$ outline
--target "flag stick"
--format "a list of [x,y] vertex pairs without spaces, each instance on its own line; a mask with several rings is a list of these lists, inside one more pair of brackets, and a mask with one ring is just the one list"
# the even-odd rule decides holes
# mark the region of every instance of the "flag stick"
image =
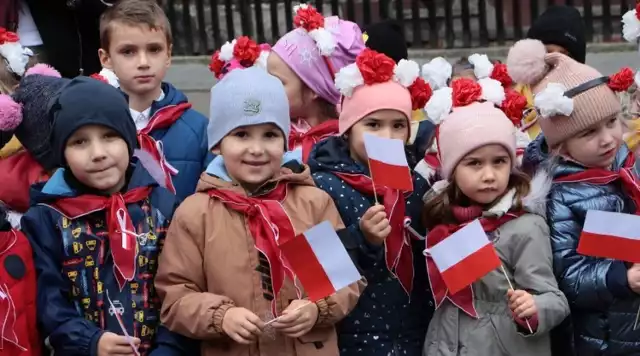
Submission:
[[374,197],[376,205],[380,203],[378,201],[377,194],[375,184],[371,169],[369,159],[367,159],[368,168],[369,168],[370,177],[372,182],[373,190]]
[[[501,264],[501,269],[509,285],[510,289],[515,291],[515,289],[507,274],[503,264]],[[533,331],[528,320],[528,319],[525,318],[525,321],[529,331],[530,331],[531,334],[533,334]]]
[[633,330],[636,330],[638,326],[638,324],[640,317],[640,308],[639,306],[638,312],[637,312],[634,324],[634,326]]
[[[309,305],[313,304],[315,303],[306,303],[296,308],[289,313],[293,313],[296,312]],[[265,326],[268,326],[277,321],[285,315],[282,315],[269,321],[265,323]]]

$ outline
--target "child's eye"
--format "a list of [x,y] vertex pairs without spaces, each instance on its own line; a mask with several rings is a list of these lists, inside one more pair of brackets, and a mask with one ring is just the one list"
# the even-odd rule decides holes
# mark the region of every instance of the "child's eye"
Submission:
[[480,161],[476,160],[472,160],[467,162],[467,166],[476,166],[480,165]]
[[248,135],[246,131],[238,131],[233,134],[233,135],[239,138],[246,138]]
[[394,126],[395,129],[403,129],[407,127],[406,123],[402,122],[404,123],[396,123]]
[[366,123],[366,126],[373,128],[375,128],[379,127],[379,124],[376,122],[371,121]]
[[586,137],[594,134],[595,132],[596,131],[592,129],[590,130],[585,131],[578,136],[580,137]]
[[279,137],[279,134],[278,133],[273,131],[268,131],[270,132],[266,132],[265,135],[266,138],[275,138]]
[[507,163],[505,158],[499,158],[495,160],[494,159],[494,164],[498,164],[498,165]]
[[113,132],[109,132],[105,134],[104,133],[104,138],[110,139],[117,138],[120,136],[117,133]]
[[162,51],[162,47],[160,46],[153,46],[148,50],[153,53],[157,53]]
[[616,122],[617,120],[618,119],[614,117],[614,118],[611,119],[607,124],[608,127],[612,127]]
[[76,139],[70,142],[71,147],[72,146],[78,146],[82,145],[88,141],[84,139]]

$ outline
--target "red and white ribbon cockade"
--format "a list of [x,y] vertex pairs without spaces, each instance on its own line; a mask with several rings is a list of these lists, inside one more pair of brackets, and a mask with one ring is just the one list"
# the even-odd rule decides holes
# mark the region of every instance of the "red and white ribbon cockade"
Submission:
[[325,62],[332,76],[333,76],[337,73],[328,57],[332,55],[336,48],[337,44],[331,32],[324,27],[325,18],[310,4],[299,4],[294,7],[294,26],[305,30],[316,44],[318,50]]
[[33,56],[33,52],[20,44],[18,35],[16,33],[9,31],[2,27],[0,27],[0,54],[6,61],[8,65],[8,69],[15,74],[21,77],[24,75],[28,63],[31,56]]
[[271,47],[267,44],[259,44],[247,36],[241,36],[230,42],[228,41],[217,51],[213,54],[209,66],[209,70],[215,75],[216,79],[220,79],[231,70],[239,68],[248,68],[255,65],[265,69],[267,65],[267,60]]

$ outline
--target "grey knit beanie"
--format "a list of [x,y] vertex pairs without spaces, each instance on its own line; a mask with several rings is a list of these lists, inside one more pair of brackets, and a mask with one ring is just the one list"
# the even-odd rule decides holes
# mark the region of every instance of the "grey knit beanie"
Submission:
[[235,129],[242,126],[255,125],[266,123],[272,123],[282,130],[285,138],[285,148],[287,144],[290,128],[289,103],[284,87],[279,79],[267,73],[263,68],[252,67],[244,69],[236,69],[228,74],[211,89],[210,118],[207,129],[209,150],[218,145],[223,138]]

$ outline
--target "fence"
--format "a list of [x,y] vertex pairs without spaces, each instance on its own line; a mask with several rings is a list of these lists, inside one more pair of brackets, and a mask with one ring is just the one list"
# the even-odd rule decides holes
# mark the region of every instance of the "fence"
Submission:
[[[312,0],[311,2],[326,15],[335,14],[362,25],[393,17],[402,23],[407,41],[411,48],[461,48],[507,44],[524,36],[532,21],[550,5],[562,3],[576,7],[582,14],[587,28],[587,39],[591,42],[609,42],[621,40],[621,16],[636,4],[634,0],[334,0]],[[174,50],[176,54],[187,55],[211,54],[226,41],[241,35],[247,35],[261,42],[273,43],[283,34],[292,29],[294,1],[290,0],[162,0],[173,30],[175,39]]]

